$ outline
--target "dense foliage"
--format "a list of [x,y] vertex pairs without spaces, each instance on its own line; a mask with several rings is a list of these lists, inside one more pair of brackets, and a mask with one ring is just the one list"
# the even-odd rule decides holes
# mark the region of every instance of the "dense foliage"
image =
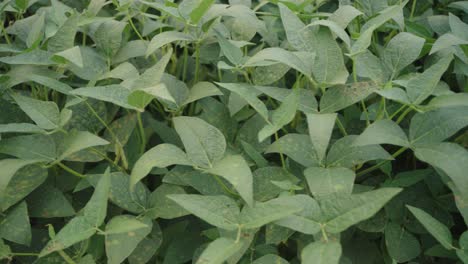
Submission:
[[337,264],[468,263],[468,130],[464,130],[468,123],[468,1],[432,0],[307,0],[262,1],[254,0],[185,0],[176,2],[157,0],[5,0],[0,3],[0,176],[0,263],[134,264],[155,263],[171,264],[274,263]]

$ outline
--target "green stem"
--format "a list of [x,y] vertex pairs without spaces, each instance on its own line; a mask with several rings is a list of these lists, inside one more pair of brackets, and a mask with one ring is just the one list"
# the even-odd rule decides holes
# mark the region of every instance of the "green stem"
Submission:
[[[280,157],[283,169],[286,169],[286,165],[284,156],[282,152],[278,153],[280,154]],[[279,139],[278,133],[276,131],[274,135],[275,136],[275,140],[278,141]]]
[[136,33],[140,40],[145,40],[138,30],[137,29],[133,22],[131,17],[129,16],[127,16],[127,17],[132,28],[135,33]]
[[[362,171],[361,171],[356,174],[358,177],[366,174],[376,170],[378,169],[389,162],[390,162],[389,160],[385,160],[381,162],[380,162],[377,164]],[[402,147],[391,156],[394,158],[395,158],[402,154],[403,152],[407,150],[407,148],[406,147]]]
[[72,169],[64,164],[60,162],[58,162],[57,165],[63,169],[71,174],[81,178],[85,178],[86,176]]
[[410,15],[410,19],[408,20],[413,21],[413,19],[415,11],[417,0],[413,0],[411,11]]
[[1,24],[1,30],[2,28],[3,35],[8,45],[11,45],[11,41],[4,27],[3,20]]
[[337,124],[339,129],[343,135],[343,136],[347,136],[348,134],[340,119],[339,118],[338,116],[336,119],[336,124]]
[[405,110],[406,111],[402,113],[397,120],[396,123],[399,124],[403,121],[407,114],[408,114],[414,109],[410,108],[408,108]]
[[40,254],[38,253],[12,253],[9,255],[14,256],[37,256]]
[[63,259],[64,259],[67,264],[77,264],[71,257],[62,250],[59,250],[58,252]]
[[141,113],[138,112],[137,114],[138,126],[141,139],[141,143],[140,152],[143,154],[145,151],[146,143],[147,145],[145,131],[143,125],[142,119],[141,117]]
[[197,40],[195,48],[195,58],[196,62],[195,65],[195,72],[194,83],[196,84],[198,81],[199,76],[197,75],[199,74],[200,60],[199,42]]

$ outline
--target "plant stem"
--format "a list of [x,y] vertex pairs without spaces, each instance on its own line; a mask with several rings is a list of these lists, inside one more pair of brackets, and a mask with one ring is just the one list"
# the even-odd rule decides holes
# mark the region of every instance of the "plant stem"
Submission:
[[195,72],[194,83],[195,85],[198,81],[199,76],[197,75],[199,74],[200,60],[199,42],[197,40],[195,48],[195,58],[196,62],[195,65]]
[[[278,153],[280,154],[280,157],[283,169],[286,169],[286,165],[283,153],[282,152]],[[278,141],[279,139],[278,133],[276,131],[274,135],[275,136],[275,140]]]
[[86,176],[72,169],[64,164],[60,162],[58,162],[57,165],[63,169],[71,174],[81,178],[86,178]]
[[140,40],[145,40],[137,29],[133,22],[131,17],[128,15],[127,17],[132,28],[135,33],[136,33]]
[[59,250],[58,252],[63,259],[64,259],[67,264],[77,264],[71,257],[62,250]]
[[143,154],[145,151],[146,143],[147,145],[145,131],[143,126],[142,117],[141,119],[141,114],[139,111],[137,114],[138,126],[141,139],[141,143],[140,152]]
[[348,134],[340,119],[339,118],[338,116],[336,119],[336,124],[337,124],[339,129],[343,135],[343,136],[347,136]]
[[407,114],[408,114],[414,109],[410,108],[407,108],[399,117],[396,122],[398,124],[399,124],[403,121]]
[[417,0],[413,0],[411,11],[409,20],[412,21],[413,21],[413,19],[415,11]]

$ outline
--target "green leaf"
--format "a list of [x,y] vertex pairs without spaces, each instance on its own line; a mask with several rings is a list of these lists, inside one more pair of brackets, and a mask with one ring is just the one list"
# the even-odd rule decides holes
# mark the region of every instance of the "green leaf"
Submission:
[[[18,171],[19,170],[24,167],[28,165],[37,162],[33,160],[7,159],[3,159],[1,160],[0,161],[0,166],[2,169],[0,172],[0,200],[3,203],[4,194],[7,187],[11,180]],[[2,207],[0,209],[3,209],[3,205]]]
[[340,5],[338,9],[328,18],[328,20],[333,21],[338,24],[341,28],[345,29],[351,21],[355,19],[358,16],[362,15],[363,13],[351,5]]
[[254,184],[254,197],[255,201],[259,201],[263,202],[277,197],[283,190],[272,182],[281,182],[286,181],[295,183],[299,180],[297,178],[286,170],[280,167],[264,167],[258,169],[254,171],[254,178],[253,176]]
[[27,123],[12,123],[10,124],[0,124],[0,134],[3,133],[45,133],[46,131],[37,126],[33,124]]
[[304,172],[310,191],[313,196],[318,198],[326,196],[334,193],[351,194],[352,192],[355,178],[355,174],[352,170],[345,168],[330,168],[312,167],[308,167]]
[[55,55],[51,58],[58,63],[65,64],[70,61],[71,65],[75,65],[78,67],[83,68],[84,66],[83,59],[80,47],[79,46],[75,46],[73,47],[65,50],[54,54]]
[[190,20],[195,24],[197,24],[203,16],[210,8],[215,1],[213,0],[199,0],[197,5],[192,11],[190,14]]
[[0,260],[2,260],[10,258],[11,252],[12,254],[10,246],[6,245],[2,239],[0,239]]
[[316,234],[321,231],[321,226],[318,221],[320,217],[321,213],[319,205],[314,199],[307,195],[303,195],[299,194],[299,195],[290,196],[285,199],[288,199],[302,208],[302,210],[294,214],[278,220],[274,222],[274,224],[294,230],[305,234],[312,235]]
[[[110,181],[109,200],[116,205],[121,208],[127,211],[134,213],[142,213],[148,206],[147,201],[149,194],[148,188],[140,182],[133,186],[133,190],[130,189],[130,178],[128,174],[121,172],[113,172],[110,176],[111,180]],[[104,176],[101,174],[88,174],[86,178],[89,183],[96,188],[100,180]]]
[[271,123],[267,125],[259,131],[258,136],[259,142],[263,141],[268,137],[274,134],[284,126],[291,122],[294,118],[298,107],[299,98],[299,94],[296,89],[294,92],[287,96],[280,106],[275,110],[273,112],[271,116]]
[[40,127],[44,129],[55,129],[59,127],[60,121],[60,113],[58,107],[54,102],[50,102],[42,101],[34,99],[17,94],[12,94],[12,96],[18,104],[21,109]]
[[239,209],[236,203],[231,199],[225,196],[194,195],[192,194],[180,194],[176,195],[168,195],[168,198],[174,201],[191,213],[212,225],[228,230],[235,230],[238,228],[239,216]]
[[45,15],[43,14],[39,14],[41,15],[36,15],[37,17],[31,27],[31,29],[28,34],[26,41],[26,44],[28,48],[33,48],[39,44],[40,44],[44,35]]
[[172,200],[168,198],[168,195],[181,194],[186,194],[185,190],[179,186],[167,184],[162,184],[152,193],[149,199],[150,205],[151,208],[147,210],[147,216],[153,218],[171,219],[181,217],[190,214],[185,209]]
[[442,76],[447,69],[453,59],[453,56],[445,56],[436,63],[419,75],[414,78],[410,79],[406,87],[407,92],[410,100],[413,104],[418,104],[422,103],[425,99],[431,95],[439,82]]
[[0,153],[2,153],[17,157],[21,159],[28,160],[32,160],[50,162],[55,160],[57,155],[56,152],[56,146],[53,140],[50,136],[38,134],[36,135],[28,135],[13,137],[0,140]]
[[44,66],[57,64],[55,62],[51,60],[51,53],[38,49],[25,53],[22,53],[17,55],[0,57],[0,62],[13,65],[23,65],[27,64],[34,65],[42,65]]
[[[465,263],[467,262],[468,258],[468,232],[465,231],[460,237],[459,240],[459,244],[461,248],[461,249],[456,251],[457,256]],[[468,5],[467,6],[468,8]]]
[[216,32],[218,43],[224,56],[235,66],[243,64],[245,59],[244,58],[243,54],[239,47],[235,45],[229,40],[225,38],[218,32]]
[[395,260],[399,263],[407,262],[419,256],[421,252],[420,244],[417,238],[412,234],[407,231],[404,227],[390,221],[385,227],[385,243],[389,254],[391,258]]
[[257,97],[259,94],[253,86],[247,84],[239,83],[215,83],[218,85],[238,95],[257,111],[258,114],[264,118],[265,121],[269,119],[268,115],[268,111],[264,103],[259,99]]
[[189,166],[193,164],[188,158],[186,154],[180,149],[174,145],[170,144],[160,144],[146,152],[137,160],[131,174],[130,181],[131,186],[133,186],[142,179],[155,167],[164,168],[174,164],[187,165]]
[[[142,218],[141,223],[145,225],[145,227],[139,228],[132,231],[125,232],[119,233],[106,234],[105,239],[105,244],[106,254],[108,258],[108,264],[119,264],[123,262],[135,249],[142,240],[151,232],[152,226],[152,222],[147,218]],[[125,215],[120,215],[118,221],[138,221],[135,216]],[[109,224],[113,226],[112,221],[106,226],[106,229]]]
[[212,168],[208,169],[207,172],[220,176],[227,180],[233,186],[248,205],[253,205],[253,179],[252,174],[249,167],[247,163],[242,156],[238,155],[226,155],[224,158],[214,163]]
[[162,47],[170,43],[177,41],[192,41],[194,40],[192,36],[188,34],[176,31],[165,31],[154,36],[151,40],[146,51],[146,56],[148,56],[152,54],[157,50]]
[[240,224],[241,228],[250,229],[258,228],[264,225],[269,223],[291,215],[298,212],[302,210],[302,207],[297,204],[294,200],[288,199],[290,197],[282,197],[274,199],[261,203],[256,203],[253,207],[247,206],[242,209],[240,216]]
[[62,82],[56,80],[47,76],[40,75],[34,74],[32,74],[28,76],[30,80],[45,86],[51,89],[67,95],[74,89],[70,87],[70,86]]
[[[340,47],[332,35],[331,31],[326,28],[320,27],[315,36],[315,43],[311,44],[314,46],[314,51],[316,55],[312,70],[313,75],[315,79],[319,83],[321,87],[327,87],[338,84],[344,84],[346,81],[349,74],[345,66],[343,55]],[[319,23],[319,21],[324,21],[319,24],[323,25],[325,23],[329,25],[333,25],[331,21],[323,20],[319,20],[311,24]],[[339,36],[345,39],[345,43],[350,39],[344,31]],[[342,29],[337,26],[336,27],[342,30]]]
[[39,254],[39,257],[43,257],[52,253],[60,250],[65,249],[79,242],[87,239],[91,237],[96,231],[95,226],[89,222],[84,216],[79,216],[70,220],[57,234],[53,239],[49,241]]
[[340,262],[340,258],[342,253],[342,249],[340,243],[336,242],[325,242],[317,241],[319,242],[314,242],[308,245],[303,249],[301,253],[301,257],[302,263],[307,263],[328,264],[337,264]]
[[23,202],[12,208],[6,212],[6,216],[2,219],[0,227],[0,237],[1,237],[12,242],[28,246],[30,245],[32,236],[31,231],[31,226],[29,221],[29,217],[26,202]]
[[330,150],[327,156],[327,164],[330,166],[339,166],[349,168],[351,168],[355,165],[361,164],[368,161],[381,159],[386,160],[392,160],[393,158],[388,152],[378,145],[354,146],[353,144],[358,136],[353,135],[351,136],[346,136],[336,141]]
[[332,133],[337,115],[338,114],[332,113],[334,114],[307,114],[307,124],[308,124],[310,140],[316,152],[319,163],[321,163],[325,156]]
[[281,48],[267,48],[260,51],[253,56],[247,60],[243,66],[246,67],[264,66],[271,65],[275,63],[282,63],[300,72],[306,76],[310,76],[312,72],[312,69],[309,64],[306,64],[299,56],[292,52],[285,50]]
[[430,55],[440,51],[450,48],[454,47],[452,46],[464,45],[468,44],[468,40],[465,40],[458,37],[451,33],[446,33],[438,38],[433,45],[430,51]]
[[450,231],[445,225],[441,223],[430,215],[422,210],[418,208],[407,205],[407,207],[410,211],[433,237],[444,247],[449,250],[453,249],[452,242],[452,236]]
[[223,94],[216,86],[209,82],[199,82],[193,86],[190,90],[189,95],[189,97],[185,100],[184,105],[188,104],[206,97],[210,97],[218,95],[223,95]]
[[[312,113],[317,113],[317,109],[318,105],[314,94],[312,91],[304,89],[299,89],[299,95],[298,110],[299,110],[307,114]],[[255,86],[255,89],[259,90],[269,96],[281,102],[283,102],[287,97],[289,95],[295,91],[292,89],[287,89],[275,87],[259,86]]]
[[102,101],[109,102],[125,108],[135,110],[141,111],[143,110],[132,105],[128,102],[128,98],[133,91],[120,85],[107,85],[109,86],[86,87],[75,89],[70,94],[91,98],[96,99]]
[[202,253],[198,258],[198,260],[194,263],[199,264],[222,264],[230,257],[238,251],[243,247],[243,241],[235,241],[231,239],[221,237],[210,243],[206,249]]
[[[7,167],[5,168],[6,176],[6,182],[2,177],[2,184],[1,188],[6,187],[0,194],[1,211],[3,211],[20,201],[43,183],[46,179],[48,175],[48,170],[38,165],[34,164],[37,161],[27,161],[24,163],[20,160],[11,163],[11,159],[6,159],[7,163]],[[11,174],[14,176],[10,178]],[[31,165],[26,166],[27,164]]]
[[409,65],[416,60],[419,56],[425,43],[425,39],[416,36],[410,33],[402,32],[397,35],[391,39],[384,51],[382,59],[383,63],[387,68],[390,72],[392,77],[395,77],[403,69]]
[[464,192],[468,187],[468,181],[465,175],[468,168],[468,165],[465,161],[468,156],[468,152],[462,147],[453,143],[441,143],[429,145],[419,146],[415,149],[415,154],[418,159],[444,171],[453,182],[455,188],[461,191],[464,196]]
[[112,235],[116,234],[127,233],[140,229],[148,227],[149,226],[136,218],[127,216],[128,215],[120,215],[112,218],[106,225],[105,231],[105,235]]
[[173,119],[174,126],[183,143],[189,159],[196,165],[205,168],[212,168],[214,162],[223,158],[226,148],[226,141],[223,134],[215,127],[209,124],[203,120],[195,117],[189,117],[181,116]]
[[356,146],[361,146],[383,144],[389,144],[407,147],[409,147],[409,142],[407,137],[404,131],[394,122],[390,120],[379,120],[368,126],[360,136],[356,138],[355,142],[353,144]]
[[262,256],[262,257],[255,260],[252,264],[267,264],[271,263],[280,264],[286,264],[290,263],[288,262],[282,258],[276,255],[268,254],[269,255]]
[[343,85],[339,85],[328,89],[322,97],[320,103],[320,113],[334,113],[360,101],[365,99],[379,88],[377,86],[374,82],[359,82],[351,84]]
[[116,54],[119,49],[121,45],[122,39],[122,34],[127,24],[120,21],[112,20],[108,20],[101,23],[94,34],[94,40],[96,44],[98,49],[102,51],[108,58],[112,58]]
[[332,233],[339,233],[354,225],[375,215],[385,204],[402,190],[398,188],[382,188],[377,190],[351,195],[340,195],[321,200],[319,201],[325,220],[324,226],[326,231]]
[[96,146],[100,146],[109,144],[109,142],[97,136],[86,131],[72,131],[66,135],[64,139],[60,143],[58,147],[59,154],[58,156],[58,160],[66,159],[73,154],[85,149]]
[[451,107],[442,108],[424,113],[417,113],[411,120],[409,134],[410,141],[413,146],[431,144],[440,142],[450,137],[460,130],[468,125],[468,117],[466,113],[468,110],[468,106],[457,106]]
[[83,217],[92,227],[97,228],[103,223],[107,213],[107,208],[110,188],[111,182],[111,178],[110,173],[108,168],[99,181],[92,196],[85,206],[83,210]]
[[80,15],[76,14],[71,15],[52,37],[48,40],[47,49],[51,52],[55,53],[64,51],[73,47],[76,33],[77,33],[79,20],[80,20]]
[[320,164],[315,150],[310,140],[310,136],[300,134],[290,133],[280,138],[268,147],[265,151],[265,153],[281,153],[287,156],[293,160],[306,167],[316,166]]
[[74,209],[63,193],[63,192],[53,186],[49,186],[48,184],[43,184],[37,189],[28,196],[27,199],[29,206],[29,215],[32,217],[44,218],[63,217],[67,217],[72,216],[76,213]]

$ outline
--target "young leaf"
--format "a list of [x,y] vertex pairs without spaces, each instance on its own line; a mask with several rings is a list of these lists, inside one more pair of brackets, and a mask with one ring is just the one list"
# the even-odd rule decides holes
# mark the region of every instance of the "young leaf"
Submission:
[[183,143],[189,159],[197,166],[204,168],[212,168],[215,161],[217,161],[223,158],[226,148],[226,141],[223,134],[215,127],[209,124],[203,120],[195,117],[187,117],[182,116],[173,118],[174,126]]
[[97,136],[86,131],[73,131],[66,135],[63,141],[59,143],[58,149],[59,153],[58,160],[62,160],[81,150],[96,146],[100,146],[109,144],[109,142]]
[[443,58],[422,73],[417,76],[409,81],[406,87],[407,92],[409,98],[413,104],[420,104],[428,97],[432,94],[435,88],[439,82],[442,76],[447,69],[453,59],[453,56],[444,56]]
[[172,200],[168,198],[168,195],[181,194],[186,194],[185,190],[181,186],[166,184],[162,184],[152,193],[149,199],[151,209],[147,210],[147,216],[154,218],[171,219],[180,217],[189,214],[185,209]]
[[353,187],[355,178],[355,174],[352,170],[345,168],[332,168],[310,167],[305,170],[304,172],[310,191],[313,196],[318,198],[326,196],[334,193],[351,194]]
[[281,105],[275,110],[273,112],[271,116],[271,123],[267,125],[259,131],[258,136],[259,142],[261,142],[270,136],[274,134],[284,126],[292,121],[296,114],[299,98],[299,94],[296,89],[294,92],[287,96]]
[[49,130],[58,128],[60,123],[60,113],[58,107],[54,102],[50,102],[42,101],[34,99],[17,94],[12,94],[12,96],[18,104],[21,109],[41,128]]
[[287,156],[293,160],[306,167],[319,166],[319,161],[316,152],[312,143],[311,144],[310,136],[306,135],[299,134],[289,133],[271,144],[265,151],[265,153],[281,153]]
[[254,87],[247,84],[235,83],[215,83],[218,85],[238,95],[243,99],[248,102],[250,106],[256,110],[258,114],[264,118],[264,120],[269,120],[268,111],[264,103],[256,97],[260,94],[256,91]]
[[199,264],[222,264],[230,257],[238,251],[243,247],[243,241],[235,241],[231,239],[221,237],[214,241],[210,243],[206,249],[202,253],[198,258],[198,260],[194,263]]
[[320,200],[320,206],[327,222],[324,223],[326,232],[335,233],[339,233],[345,230],[351,226],[359,222],[367,219],[371,217],[376,213],[391,199],[402,190],[398,188],[382,188],[377,190],[351,195],[340,195],[322,200]]
[[170,43],[177,41],[193,41],[193,37],[188,34],[180,32],[174,31],[165,31],[154,36],[151,40],[146,51],[146,55],[147,57],[152,54],[157,50],[162,47]]
[[132,187],[149,173],[153,167],[165,168],[171,165],[177,164],[189,166],[193,164],[188,160],[187,156],[184,152],[174,145],[170,144],[161,144],[154,147],[143,154],[136,162],[131,174],[130,180],[130,184]]
[[279,198],[273,199],[263,203],[256,203],[254,207],[247,206],[242,209],[240,216],[240,224],[241,228],[250,229],[258,228],[266,224],[280,219],[301,211],[302,207],[287,197],[281,197]]
[[317,241],[319,242],[314,242],[308,245],[302,250],[301,257],[302,263],[307,263],[328,264],[338,264],[342,253],[342,249],[340,243],[336,242],[325,242]]
[[390,120],[380,120],[375,122],[365,129],[363,133],[357,138],[353,144],[356,146],[361,146],[381,144],[389,144],[407,147],[409,146],[409,142],[407,137],[403,130],[394,122]]
[[320,113],[333,113],[345,108],[360,101],[365,99],[379,88],[377,86],[374,82],[359,82],[354,84],[341,85],[328,89],[322,97],[320,103]]
[[274,63],[281,63],[285,64],[294,69],[300,72],[306,76],[311,76],[312,70],[309,65],[305,63],[299,56],[289,51],[285,50],[281,48],[268,48],[260,51],[253,56],[247,60],[243,66],[246,67],[264,66],[273,64]]
[[307,114],[307,122],[309,130],[309,134],[312,145],[313,145],[317,155],[320,164],[325,157],[328,146],[333,130],[337,114],[333,113],[334,114]]
[[179,194],[175,195],[168,195],[168,198],[174,201],[191,213],[212,225],[228,230],[235,230],[238,228],[239,216],[239,209],[236,203],[231,199],[226,196],[215,196],[183,194]]
[[[152,226],[152,222],[147,218],[142,218],[141,223],[145,225],[145,227],[139,228],[132,231],[106,234],[105,238],[105,242],[106,254],[108,258],[108,264],[119,264],[123,262],[135,249],[142,240],[151,232]],[[125,215],[120,215],[119,219],[127,218],[127,221],[133,221],[129,219],[132,219],[138,221],[135,216]],[[113,225],[112,223],[109,224]]]
[[107,209],[111,178],[109,169],[108,168],[99,181],[92,196],[85,206],[83,210],[83,217],[92,227],[97,228],[103,223],[107,213]]
[[120,215],[114,217],[106,224],[105,235],[119,234],[123,233],[127,233],[140,229],[148,227],[148,225],[137,219],[133,217],[131,217],[127,215]]
[[447,175],[454,183],[455,188],[463,192],[468,189],[468,181],[465,175],[468,168],[468,163],[464,162],[468,157],[468,152],[462,147],[453,143],[441,143],[422,146],[418,146],[415,150],[415,154],[418,159],[444,171]]
[[229,182],[237,190],[241,197],[245,200],[248,205],[253,205],[253,179],[252,174],[249,167],[247,163],[242,156],[238,155],[226,155],[224,158],[214,163],[212,168],[208,169],[207,172],[217,175],[221,176]]
[[40,258],[60,250],[65,249],[79,242],[87,239],[91,237],[96,231],[95,226],[91,223],[83,216],[79,216],[70,220],[57,234],[52,240],[50,240],[42,250],[39,255]]
[[407,205],[407,207],[410,211],[426,229],[433,237],[447,249],[449,250],[453,249],[452,242],[452,236],[449,229],[445,225],[441,223],[430,215],[422,210],[418,208]]
[[442,108],[432,111],[416,114],[411,120],[409,134],[411,144],[415,146],[431,144],[440,142],[455,134],[457,132],[468,125],[468,117],[466,114],[468,110],[468,106],[457,106],[451,107]]
[[20,244],[28,246],[30,245],[32,236],[31,231],[31,226],[29,221],[29,217],[26,202],[23,202],[18,205],[12,208],[6,212],[6,216],[2,220],[0,227],[0,237],[7,240]]
[[422,50],[425,40],[410,33],[402,32],[397,35],[391,39],[384,51],[382,59],[383,63],[391,73],[392,78],[393,77],[397,76],[398,72],[399,72],[418,58]]

